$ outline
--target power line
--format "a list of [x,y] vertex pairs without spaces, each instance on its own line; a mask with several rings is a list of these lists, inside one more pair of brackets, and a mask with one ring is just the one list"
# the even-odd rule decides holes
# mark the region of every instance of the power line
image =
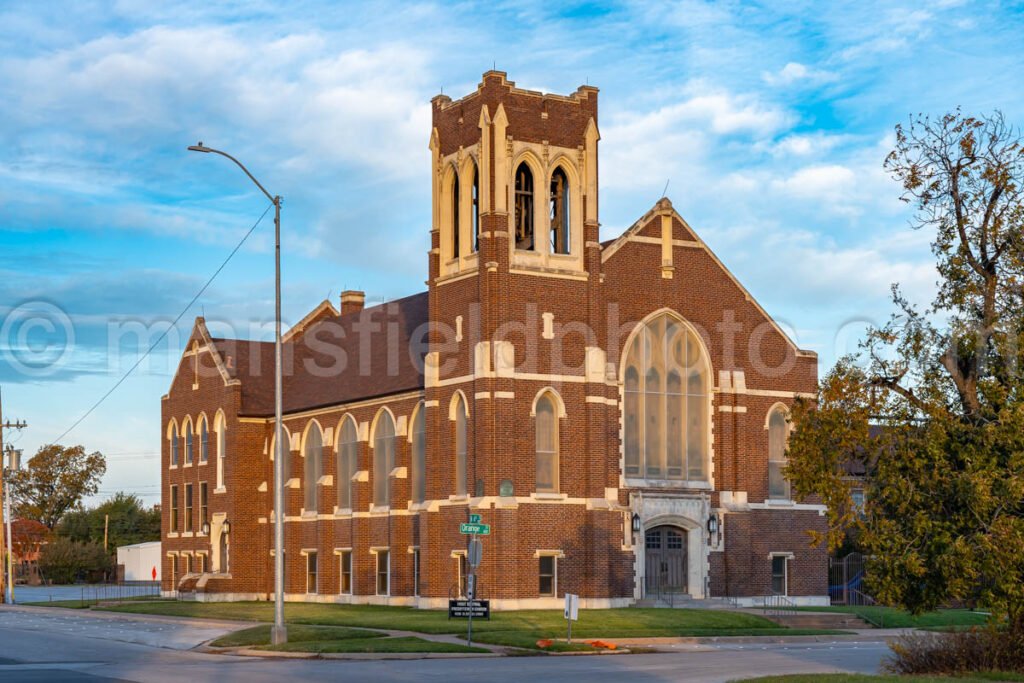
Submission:
[[170,325],[151,345],[108,391],[65,431],[58,437],[52,441],[50,445],[58,443],[81,423],[110,396],[162,341],[203,294],[266,216],[273,204],[271,203],[248,231],[197,293]]

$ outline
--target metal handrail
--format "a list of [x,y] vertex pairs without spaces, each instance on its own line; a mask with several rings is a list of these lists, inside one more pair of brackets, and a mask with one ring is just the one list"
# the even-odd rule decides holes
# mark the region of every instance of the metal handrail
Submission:
[[797,611],[797,606],[785,596],[780,594],[772,594],[764,597],[762,604],[762,612],[767,616],[782,616],[786,614],[791,614]]

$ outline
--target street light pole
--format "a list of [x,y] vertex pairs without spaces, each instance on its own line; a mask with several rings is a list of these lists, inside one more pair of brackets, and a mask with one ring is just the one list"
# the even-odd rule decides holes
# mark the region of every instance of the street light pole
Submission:
[[281,435],[282,415],[282,353],[281,330],[281,276],[280,253],[280,219],[281,197],[277,195],[272,196],[241,162],[225,152],[204,146],[201,142],[187,148],[191,151],[220,154],[238,165],[275,206],[275,406],[274,525],[274,560],[275,590],[274,623],[271,632],[271,643],[276,645],[287,642],[287,633],[284,621],[284,488],[283,478],[285,470]]

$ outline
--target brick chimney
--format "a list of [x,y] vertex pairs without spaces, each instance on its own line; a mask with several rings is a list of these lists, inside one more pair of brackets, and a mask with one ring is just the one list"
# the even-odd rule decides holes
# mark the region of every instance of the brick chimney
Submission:
[[358,312],[364,308],[365,298],[365,294],[363,291],[351,290],[346,290],[341,293],[340,298],[340,311],[341,315],[345,315]]

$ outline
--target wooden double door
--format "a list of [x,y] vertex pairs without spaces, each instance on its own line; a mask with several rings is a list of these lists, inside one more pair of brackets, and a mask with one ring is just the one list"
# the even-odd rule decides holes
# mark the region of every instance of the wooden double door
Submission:
[[660,526],[645,531],[645,588],[648,595],[664,593],[684,593],[688,591],[687,579],[688,569],[687,546],[687,530],[672,526]]

